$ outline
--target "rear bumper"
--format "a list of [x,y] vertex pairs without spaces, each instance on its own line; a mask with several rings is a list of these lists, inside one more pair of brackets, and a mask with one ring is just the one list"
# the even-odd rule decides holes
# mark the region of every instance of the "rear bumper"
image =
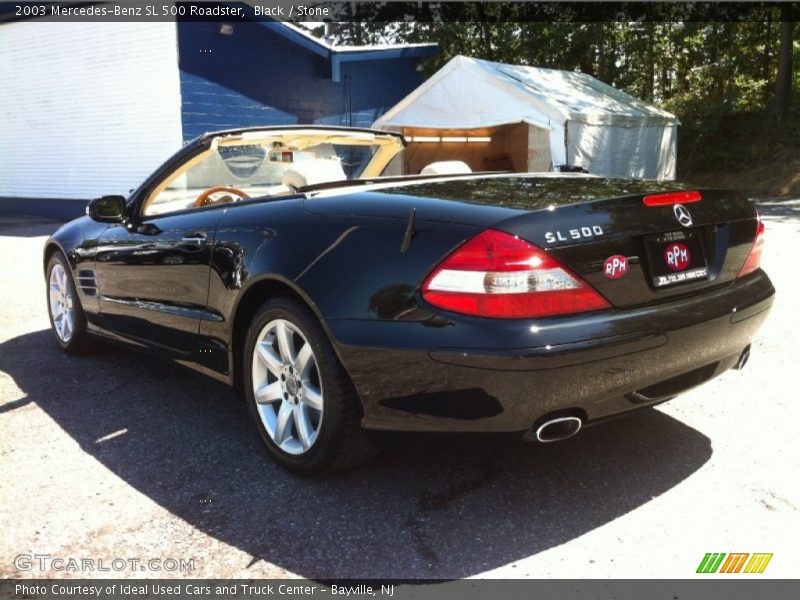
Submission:
[[364,406],[363,425],[368,428],[419,431],[527,431],[544,415],[556,412],[576,413],[589,423],[661,401],[709,379],[732,367],[766,318],[774,298],[774,289],[766,274],[759,270],[751,276],[704,294],[651,306],[554,319],[499,321],[447,315],[426,322],[335,320],[328,321],[341,357],[352,378]]

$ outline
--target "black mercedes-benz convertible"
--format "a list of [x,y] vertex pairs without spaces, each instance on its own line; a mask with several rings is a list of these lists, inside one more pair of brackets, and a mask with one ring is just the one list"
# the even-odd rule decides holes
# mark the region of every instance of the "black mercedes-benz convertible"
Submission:
[[583,427],[638,408],[653,406],[746,361],[751,342],[773,302],[774,288],[760,266],[764,230],[754,207],[739,193],[691,188],[671,182],[608,179],[582,174],[454,173],[437,163],[415,176],[384,176],[387,167],[404,149],[404,139],[395,133],[347,128],[296,126],[225,131],[205,135],[186,145],[128,197],[106,195],[89,203],[86,216],[63,226],[46,242],[44,253],[48,307],[55,339],[66,353],[85,352],[94,336],[109,338],[170,359],[230,384],[244,395],[267,448],[282,465],[300,472],[328,472],[363,461],[370,448],[364,429],[420,431],[515,432],[542,443],[567,438]]

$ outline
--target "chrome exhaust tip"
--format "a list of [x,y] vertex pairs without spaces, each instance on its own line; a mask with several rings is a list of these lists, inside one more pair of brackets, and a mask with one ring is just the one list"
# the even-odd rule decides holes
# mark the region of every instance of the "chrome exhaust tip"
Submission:
[[748,344],[743,350],[733,368],[737,370],[741,370],[745,367],[750,357],[751,347],[752,346]]
[[582,420],[574,416],[567,416],[550,419],[544,422],[536,429],[535,435],[537,441],[544,443],[554,442],[570,438],[579,432],[582,426]]

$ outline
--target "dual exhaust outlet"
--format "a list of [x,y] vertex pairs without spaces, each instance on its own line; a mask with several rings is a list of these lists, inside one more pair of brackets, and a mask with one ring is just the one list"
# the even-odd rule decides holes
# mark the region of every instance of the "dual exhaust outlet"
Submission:
[[742,370],[745,366],[749,360],[750,356],[751,349],[751,345],[749,343],[744,349],[737,360],[733,368],[737,370]]

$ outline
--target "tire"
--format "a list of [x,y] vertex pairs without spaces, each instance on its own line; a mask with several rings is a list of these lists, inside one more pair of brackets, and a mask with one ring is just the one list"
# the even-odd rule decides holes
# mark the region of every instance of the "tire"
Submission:
[[68,262],[60,251],[56,251],[49,259],[46,272],[47,298],[48,314],[53,335],[60,348],[67,354],[76,355],[86,353],[91,349],[93,340],[87,330],[87,323],[71,272]]
[[373,451],[360,424],[363,409],[348,375],[341,364],[317,318],[304,304],[290,297],[277,297],[263,304],[253,318],[246,338],[244,356],[244,388],[248,406],[260,435],[268,450],[281,466],[296,474],[317,475],[332,473],[356,466],[366,461]]

